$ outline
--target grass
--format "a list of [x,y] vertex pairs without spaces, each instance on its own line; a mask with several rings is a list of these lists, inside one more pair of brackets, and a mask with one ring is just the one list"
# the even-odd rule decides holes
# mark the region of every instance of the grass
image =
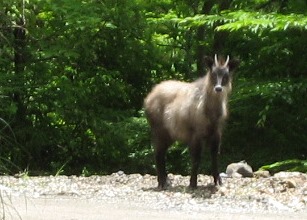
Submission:
[[[22,218],[20,214],[16,208],[13,204],[12,198],[11,195],[1,189],[0,194],[0,208],[1,212],[0,216],[1,220],[3,220],[7,219],[8,214],[9,215],[8,219],[18,219],[22,220]],[[26,207],[27,205],[27,200],[25,199]]]
[[292,160],[287,160],[278,162],[260,167],[260,170],[266,170],[270,172],[272,174],[283,171],[296,172],[294,171],[305,173],[307,173],[307,160],[290,159]]

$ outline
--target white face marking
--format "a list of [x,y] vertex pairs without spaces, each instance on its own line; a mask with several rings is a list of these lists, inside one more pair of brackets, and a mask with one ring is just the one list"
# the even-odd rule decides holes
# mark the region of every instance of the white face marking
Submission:
[[217,82],[215,86],[214,87],[214,91],[217,92],[222,92],[223,90],[223,88],[221,84],[222,84],[222,77],[219,77],[218,73],[216,76],[217,78]]

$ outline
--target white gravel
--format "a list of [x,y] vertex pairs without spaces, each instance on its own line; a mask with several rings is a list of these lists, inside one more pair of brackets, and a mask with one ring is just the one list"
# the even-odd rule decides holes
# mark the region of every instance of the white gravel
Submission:
[[[88,177],[66,176],[24,177],[19,178],[8,176],[0,176],[0,188],[1,198],[7,196],[15,198],[25,198],[29,199],[40,198],[64,198],[68,197],[83,200],[94,201],[98,203],[111,204],[124,203],[129,204],[133,203],[133,206],[157,211],[170,210],[175,212],[192,213],[206,212],[223,213],[266,213],[270,214],[274,213],[278,214],[287,213],[307,213],[307,174],[295,172],[290,173],[282,172],[267,178],[223,178],[223,186],[216,187],[212,184],[213,180],[211,176],[199,175],[198,180],[198,188],[195,190],[191,190],[187,187],[189,183],[189,177],[169,174],[169,178],[171,182],[171,186],[166,191],[159,191],[156,189],[157,181],[155,176],[135,174],[127,175],[120,171],[111,175],[103,176],[92,176]],[[5,206],[4,202],[1,206]]]

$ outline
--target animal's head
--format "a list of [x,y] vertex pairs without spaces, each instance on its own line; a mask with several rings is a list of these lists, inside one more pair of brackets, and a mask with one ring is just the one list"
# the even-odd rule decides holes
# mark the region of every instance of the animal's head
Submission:
[[235,59],[230,60],[228,55],[226,59],[226,61],[222,60],[218,60],[218,58],[216,54],[215,55],[213,60],[211,57],[205,57],[205,62],[207,66],[209,69],[209,77],[211,85],[216,93],[220,93],[221,92],[227,87],[231,87],[232,75],[233,70],[239,65],[239,61]]

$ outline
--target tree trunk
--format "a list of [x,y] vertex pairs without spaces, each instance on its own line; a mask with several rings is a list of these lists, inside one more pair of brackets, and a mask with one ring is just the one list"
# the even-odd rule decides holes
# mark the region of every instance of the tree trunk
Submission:
[[[229,32],[222,31],[218,31],[220,32],[215,32],[214,36],[213,49],[214,50],[216,54],[222,54],[225,46],[225,42],[227,39],[229,34],[227,33]],[[232,1],[230,0],[221,0],[219,3],[219,11],[221,11],[225,10],[229,8]]]
[[[205,41],[205,25],[201,25],[203,26],[198,27],[196,36],[198,44],[196,52],[197,60],[197,75],[199,76],[203,76],[205,72],[205,68],[206,68],[204,61],[204,57],[206,53],[204,44],[203,43],[204,39]],[[204,2],[200,13],[203,14],[209,14],[214,4],[214,1],[210,0]]]
[[26,36],[26,32],[24,26],[24,20],[20,19],[13,31],[14,37],[14,71],[15,69],[14,77],[17,82],[21,82],[22,83],[17,83],[18,87],[14,89],[12,96],[13,100],[16,104],[17,106],[16,119],[16,123],[17,123],[22,126],[26,123],[26,107],[24,103],[24,96],[22,93],[23,80],[22,80],[25,68],[25,58]]

